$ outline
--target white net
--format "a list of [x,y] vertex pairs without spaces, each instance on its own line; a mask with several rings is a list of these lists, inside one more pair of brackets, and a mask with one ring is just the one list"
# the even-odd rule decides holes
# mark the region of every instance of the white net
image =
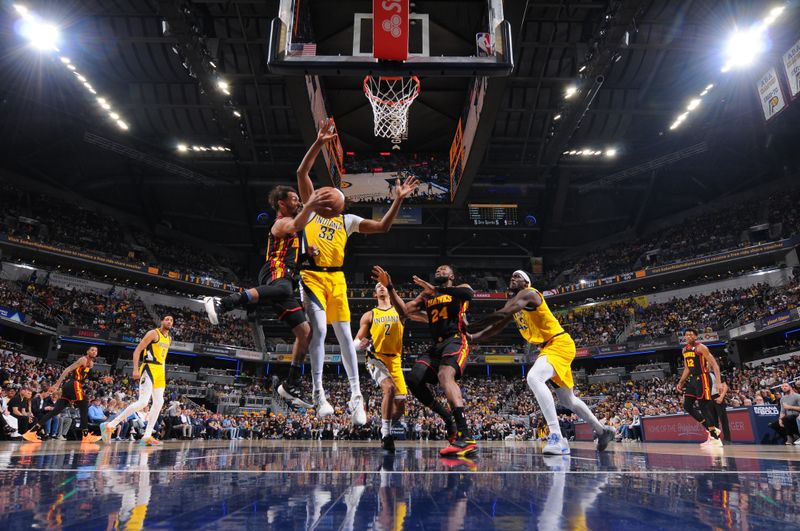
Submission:
[[411,105],[420,92],[420,82],[416,76],[408,77],[381,77],[365,76],[364,81],[364,91],[373,111],[375,136],[391,139],[394,143],[398,144],[408,136],[408,112]]

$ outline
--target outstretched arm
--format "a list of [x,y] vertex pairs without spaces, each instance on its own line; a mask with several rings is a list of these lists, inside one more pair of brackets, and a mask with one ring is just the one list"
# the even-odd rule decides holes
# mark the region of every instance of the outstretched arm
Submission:
[[380,283],[386,287],[389,293],[392,304],[395,308],[402,319],[409,319],[422,322],[427,322],[427,315],[423,309],[424,302],[427,298],[425,292],[421,293],[418,297],[408,303],[404,302],[394,289],[389,274],[379,266],[373,266],[372,273],[373,280]]
[[470,330],[478,332],[501,322],[505,322],[503,327],[513,319],[513,315],[524,308],[529,307],[537,308],[542,304],[542,300],[538,293],[532,290],[526,290],[519,292],[500,309],[470,326]]
[[276,238],[281,238],[287,235],[302,231],[313,216],[316,208],[331,206],[332,202],[331,194],[327,191],[321,192],[317,190],[312,192],[300,213],[292,218],[287,217],[277,220],[273,225],[271,232]]
[[399,179],[396,180],[395,188],[396,192],[395,199],[390,208],[379,221],[368,219],[361,221],[358,228],[358,232],[364,234],[384,233],[389,231],[400,209],[402,203],[405,198],[412,193],[415,188],[419,185],[419,181],[413,176],[409,176],[401,185]]
[[333,120],[329,118],[320,122],[320,128],[315,142],[311,145],[303,159],[297,171],[297,180],[298,190],[300,197],[304,202],[308,200],[314,189],[309,173],[324,144],[332,140],[336,137],[334,130]]

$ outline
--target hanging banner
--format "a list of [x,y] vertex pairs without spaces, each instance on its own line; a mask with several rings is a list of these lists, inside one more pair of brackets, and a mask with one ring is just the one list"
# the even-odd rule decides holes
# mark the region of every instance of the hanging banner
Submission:
[[800,39],[782,56],[790,91],[790,97],[793,98],[797,97],[800,92]]
[[760,79],[757,85],[759,96],[766,121],[772,118],[785,108],[786,104],[785,100],[775,68],[770,68]]
[[373,56],[379,59],[399,61],[404,61],[408,59],[409,49],[409,0],[373,0]]

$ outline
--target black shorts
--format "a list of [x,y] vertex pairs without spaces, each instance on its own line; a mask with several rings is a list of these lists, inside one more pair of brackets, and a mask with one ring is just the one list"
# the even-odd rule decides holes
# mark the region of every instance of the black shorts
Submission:
[[70,403],[87,399],[86,397],[81,383],[74,380],[66,380],[61,387],[61,398],[70,402]]
[[685,383],[684,388],[686,396],[696,398],[702,400],[711,400],[712,396],[711,389],[711,379],[709,375],[699,376],[690,376]]
[[417,359],[417,363],[421,363],[428,366],[430,370],[426,374],[425,383],[436,383],[438,380],[438,371],[440,366],[452,366],[455,370],[455,378],[460,380],[469,352],[469,345],[465,336],[457,334],[435,344],[434,343],[426,354]]
[[272,299],[269,302],[271,306],[277,315],[277,319],[283,322],[291,329],[303,323],[308,321],[305,313],[295,294],[296,284],[292,278],[288,277],[284,277],[273,280],[270,279],[271,275],[268,264],[265,264],[259,273],[259,285],[276,286],[283,286],[286,293],[284,297]]

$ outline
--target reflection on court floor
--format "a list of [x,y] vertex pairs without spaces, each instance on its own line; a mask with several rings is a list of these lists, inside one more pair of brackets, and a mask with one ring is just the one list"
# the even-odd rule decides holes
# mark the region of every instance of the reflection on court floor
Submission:
[[290,441],[192,442],[172,442],[158,448],[143,448],[131,443],[80,446],[74,443],[48,442],[40,445],[9,443],[0,444],[0,529],[56,528],[105,529],[173,528],[178,529],[545,529],[620,529],[624,528],[757,529],[800,526],[800,513],[785,509],[800,484],[800,467],[794,447],[734,446],[702,453],[695,445],[639,444],[613,445],[608,453],[598,454],[589,443],[574,443],[572,456],[543,457],[532,443],[483,443],[479,459],[439,459],[436,444],[399,443],[395,456],[385,455],[374,443]]

